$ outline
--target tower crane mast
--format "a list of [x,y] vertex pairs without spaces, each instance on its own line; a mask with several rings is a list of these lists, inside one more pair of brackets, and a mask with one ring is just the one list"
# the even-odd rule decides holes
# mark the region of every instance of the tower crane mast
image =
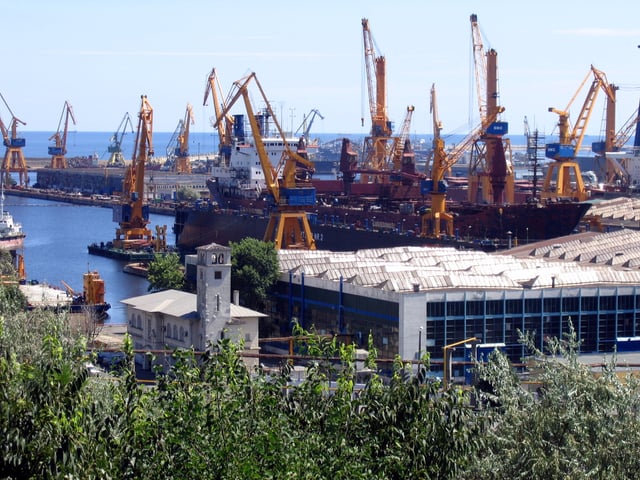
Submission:
[[111,138],[108,148],[108,152],[110,153],[110,157],[107,163],[107,166],[112,167],[124,167],[125,163],[122,151],[122,143],[124,136],[127,132],[127,126],[133,134],[133,125],[129,114],[127,111],[122,119],[118,128]]
[[169,161],[173,163],[173,171],[177,173],[191,173],[191,165],[189,157],[189,145],[190,125],[194,125],[195,121],[193,114],[193,109],[191,105],[187,104],[184,119],[179,121],[178,125],[167,147],[167,157]]
[[0,97],[11,116],[11,118],[9,130],[0,118],[0,129],[6,150],[2,166],[2,170],[4,173],[4,178],[0,179],[7,185],[9,181],[11,172],[19,172],[19,185],[24,187],[28,186],[28,169],[22,149],[26,144],[25,138],[19,137],[17,132],[18,124],[25,125],[27,124],[14,115],[1,92]]
[[68,101],[65,101],[59,122],[57,131],[48,140],[54,140],[54,145],[48,147],[48,152],[52,157],[51,164],[51,168],[56,169],[62,169],[67,168],[67,162],[65,156],[67,152],[66,146],[69,122],[70,118],[75,126],[76,122],[72,107]]
[[508,124],[498,120],[499,115],[504,111],[504,107],[498,105],[499,96],[497,66],[497,52],[493,49],[485,50],[478,22],[477,15],[470,15],[474,60],[477,95],[481,124],[483,128],[482,135],[474,141],[469,168],[469,186],[468,195],[470,201],[478,201],[481,194],[481,201],[488,203],[514,202],[514,184],[513,169],[510,157],[510,142],[502,137],[508,133]]
[[[313,162],[292,150],[286,140],[286,136],[277,121],[269,102],[255,73],[251,74],[235,82],[225,107],[218,116],[215,127],[224,120],[235,103],[241,98],[243,99],[268,191],[274,201],[275,209],[271,214],[264,240],[274,242],[277,249],[315,249],[315,242],[305,210],[306,207],[315,205],[315,188],[311,187],[310,177],[314,170]],[[255,83],[266,106],[266,110],[273,120],[278,133],[284,144],[283,156],[275,167],[271,162],[262,139],[262,132],[252,105],[248,87],[251,82]]]
[[[363,168],[371,170],[383,170],[386,166],[386,161],[388,157],[389,139],[392,133],[392,125],[388,118],[387,109],[386,74],[386,58],[382,55],[376,55],[377,51],[370,28],[368,19],[362,18],[364,49],[364,57],[368,92],[370,119],[371,117],[371,131],[370,136],[366,138],[364,148],[365,152]],[[366,182],[370,179],[364,174],[361,179]]]

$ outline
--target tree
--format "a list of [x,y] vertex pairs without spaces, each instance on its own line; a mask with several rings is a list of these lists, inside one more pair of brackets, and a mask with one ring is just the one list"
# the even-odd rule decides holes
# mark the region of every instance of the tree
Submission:
[[176,193],[178,201],[194,201],[200,199],[200,194],[195,190],[189,187],[185,186],[180,186]]
[[238,290],[243,304],[255,309],[263,308],[266,300],[268,291],[275,283],[279,277],[279,262],[274,242],[264,242],[253,238],[247,237],[238,242],[230,242],[232,262],[231,282],[232,290]]
[[156,254],[154,260],[150,262],[148,269],[148,274],[147,278],[149,282],[148,291],[160,291],[170,289],[182,290],[185,284],[185,280],[179,255],[174,253],[164,255]]

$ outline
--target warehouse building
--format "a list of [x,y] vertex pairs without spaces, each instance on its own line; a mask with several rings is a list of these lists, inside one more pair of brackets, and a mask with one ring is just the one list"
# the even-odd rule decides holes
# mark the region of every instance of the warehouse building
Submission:
[[[519,332],[535,332],[536,346],[544,350],[546,338],[566,335],[572,324],[581,342],[581,351],[587,353],[640,349],[640,232],[624,229],[610,233],[587,232],[545,242],[521,246],[501,253],[456,250],[451,248],[404,247],[346,252],[280,250],[279,255],[282,274],[267,314],[271,317],[261,324],[261,338],[288,335],[293,321],[319,332],[347,336],[364,348],[371,333],[381,358],[393,358],[397,353],[404,359],[415,359],[420,353],[429,352],[432,359],[442,359],[444,346],[473,337],[485,344],[504,344],[504,350],[513,361],[518,361],[527,353],[519,340]],[[454,356],[464,356],[462,348]]]

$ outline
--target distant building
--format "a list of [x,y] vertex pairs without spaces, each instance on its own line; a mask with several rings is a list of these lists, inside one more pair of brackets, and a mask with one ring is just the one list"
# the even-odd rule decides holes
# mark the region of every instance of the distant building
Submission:
[[[132,338],[136,350],[149,351],[170,350],[178,348],[192,348],[197,351],[203,351],[222,338],[230,338],[234,341],[244,341],[245,352],[258,353],[259,347],[259,320],[267,315],[239,306],[237,300],[233,303],[231,296],[231,248],[213,243],[198,248],[196,256],[197,293],[193,294],[175,290],[168,290],[121,300],[127,309],[128,331]],[[151,369],[148,355],[139,352],[136,356],[136,361],[144,369]],[[169,362],[168,356],[156,355],[159,360]],[[250,367],[257,363],[257,359],[244,362]]]

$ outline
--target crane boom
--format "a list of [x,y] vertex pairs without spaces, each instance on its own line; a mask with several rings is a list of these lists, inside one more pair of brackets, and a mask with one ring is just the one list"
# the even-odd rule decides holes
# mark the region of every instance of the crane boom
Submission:
[[[224,120],[235,103],[242,97],[244,103],[268,191],[274,201],[277,210],[272,213],[264,238],[265,241],[273,241],[277,249],[296,248],[315,249],[315,243],[304,207],[315,205],[315,190],[309,181],[314,169],[311,161],[295,152],[289,146],[284,133],[276,119],[266,95],[255,73],[253,72],[234,83],[225,107],[218,116],[215,127]],[[270,162],[262,137],[262,132],[251,102],[248,87],[251,82],[255,83],[268,113],[273,119],[277,130],[284,144],[283,156],[276,166]]]
[[203,105],[207,105],[209,94],[211,94],[214,108],[215,116],[214,122],[218,132],[219,146],[219,152],[227,165],[231,156],[232,142],[231,134],[233,123],[233,118],[228,114],[224,116],[224,121],[218,121],[221,116],[221,112],[226,109],[225,103],[222,99],[222,91],[217,73],[214,66],[208,76],[204,96]]
[[52,157],[51,164],[51,168],[58,169],[62,169],[67,168],[67,162],[65,156],[67,152],[66,146],[69,122],[70,118],[75,126],[76,122],[72,107],[68,101],[65,101],[59,122],[57,131],[48,140],[54,140],[55,145],[48,148],[48,152]]

